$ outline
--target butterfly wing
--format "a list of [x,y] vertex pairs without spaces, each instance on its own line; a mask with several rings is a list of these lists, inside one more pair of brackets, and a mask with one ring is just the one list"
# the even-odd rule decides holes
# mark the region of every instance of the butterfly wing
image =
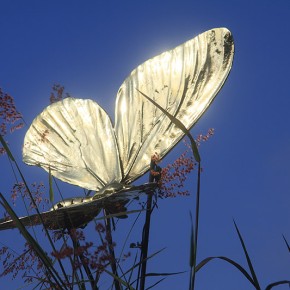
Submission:
[[49,106],[38,116],[34,120],[27,132],[24,140],[23,151],[23,158],[24,162],[30,165],[37,165],[52,173],[56,177],[66,182],[85,188],[92,190],[97,190],[112,182],[118,182],[122,179],[119,158],[114,130],[107,114],[97,103],[91,100],[86,100],[70,98],[66,98]]
[[218,28],[206,32],[172,50],[151,59],[136,68],[124,82],[117,95],[115,119],[115,128],[114,130],[107,115],[94,101],[69,98],[49,106],[34,120],[25,137],[23,151],[23,159],[27,164],[42,166],[46,171],[50,169],[53,175],[62,180],[88,189],[97,190],[112,182],[131,182],[136,179],[149,169],[151,155],[157,150],[161,157],[165,156],[183,136],[182,131],[178,128],[157,108],[140,94],[137,90],[147,95],[190,128],[194,125],[208,107],[222,86],[230,70],[232,63],[234,47],[230,32],[224,28]]
[[[84,226],[97,216],[103,208],[108,209],[108,211],[115,214],[121,212],[125,214],[126,209],[124,206],[127,202],[135,198],[139,198],[140,195],[145,194],[152,194],[156,188],[157,185],[153,183],[148,183],[142,185],[134,186],[119,191],[115,194],[111,194],[107,196],[88,202],[73,205],[53,210],[47,211],[41,214],[44,225],[50,229],[57,230],[55,229],[78,228]],[[36,214],[29,216],[19,218],[24,226],[34,226],[42,223],[40,216]],[[16,228],[16,224],[11,220],[2,219],[0,222],[0,231],[10,229]]]
[[162,159],[185,134],[178,128],[157,108],[140,94],[138,90],[147,95],[171,114],[176,117],[189,129],[194,125],[209,106],[227,78],[232,65],[234,46],[231,34],[226,28],[217,28],[203,33],[172,50],[163,53],[147,61],[136,68],[122,84],[117,95],[115,117],[115,128],[122,165],[124,172],[124,181],[129,183],[136,179],[149,169],[151,155],[157,151]]

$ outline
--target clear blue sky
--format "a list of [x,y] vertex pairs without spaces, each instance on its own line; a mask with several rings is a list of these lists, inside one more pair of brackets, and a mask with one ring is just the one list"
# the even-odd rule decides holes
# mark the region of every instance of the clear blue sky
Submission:
[[[54,83],[61,83],[71,95],[75,97],[95,99],[113,118],[115,97],[119,86],[132,70],[147,59],[176,46],[204,31],[217,27],[227,27],[233,33],[235,44],[235,54],[233,68],[227,81],[213,104],[192,131],[193,135],[206,132],[208,128],[215,128],[215,136],[201,147],[203,162],[200,233],[198,260],[211,256],[224,255],[246,266],[246,261],[232,222],[235,219],[243,235],[262,286],[278,280],[290,279],[290,257],[282,237],[283,233],[290,242],[290,135],[289,52],[290,0],[196,1],[161,1],[157,0],[139,1],[128,0],[108,1],[91,0],[87,1],[65,0],[60,1],[0,0],[0,87],[15,98],[16,104],[28,124],[48,105],[51,88]],[[193,197],[161,200],[153,216],[150,249],[151,253],[165,247],[164,251],[149,263],[149,271],[174,272],[188,270],[189,232],[189,211],[194,209]],[[214,261],[197,274],[197,290],[245,290],[253,288],[235,269],[221,261]],[[169,277],[154,289],[188,289],[188,273],[175,277]],[[11,172],[7,171],[7,161],[1,157],[0,176],[0,191],[8,196],[14,180]],[[22,143],[27,127],[7,137],[13,151],[20,162]],[[15,248],[21,248],[19,234],[15,231],[0,232],[0,242],[11,245]],[[42,169],[29,167],[22,163],[21,167],[31,181],[40,180],[47,181],[47,175]],[[0,281],[0,289],[15,289],[23,284],[20,279],[10,282],[3,278]],[[182,151],[182,147],[172,152],[172,158]],[[73,191],[75,187],[67,187],[67,191]],[[286,285],[276,289],[290,289]]]

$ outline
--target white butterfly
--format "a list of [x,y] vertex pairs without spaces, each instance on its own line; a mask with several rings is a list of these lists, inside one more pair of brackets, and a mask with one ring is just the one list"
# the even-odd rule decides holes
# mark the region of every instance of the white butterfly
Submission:
[[225,28],[216,28],[203,33],[172,50],[163,53],[143,63],[133,70],[121,86],[117,94],[114,127],[105,111],[95,102],[91,100],[68,98],[48,106],[40,115],[36,117],[27,132],[25,137],[23,149],[23,159],[25,163],[42,167],[61,180],[87,189],[96,191],[96,196],[112,184],[128,185],[149,170],[151,155],[157,151],[162,159],[180,140],[185,134],[172,123],[167,116],[143,96],[140,92],[148,96],[183,123],[187,129],[191,128],[199,119],[209,106],[224,83],[231,69],[234,52],[234,45],[230,31]]

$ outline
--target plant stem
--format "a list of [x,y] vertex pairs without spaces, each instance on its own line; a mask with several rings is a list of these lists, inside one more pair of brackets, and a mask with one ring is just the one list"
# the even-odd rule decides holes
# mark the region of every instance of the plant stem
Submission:
[[[138,284],[140,271],[141,269],[140,284],[140,290],[144,290],[145,288],[146,273],[147,263],[148,249],[149,241],[150,225],[152,209],[152,198],[153,194],[149,193],[147,197],[146,214],[145,221],[142,234],[141,253],[140,258],[140,265],[138,273],[137,287],[138,289]],[[155,160],[153,160],[153,155],[151,158],[150,167],[149,178],[149,182],[154,182],[154,177],[150,171],[154,170],[156,165]]]
[[[85,256],[81,253],[79,256],[81,263],[87,275],[92,288],[92,290],[98,290],[98,288],[96,284],[90,269],[86,262],[86,260]],[[71,234],[70,235],[71,239],[72,239],[74,251],[76,251],[79,247],[80,249],[80,244],[78,240]],[[81,284],[84,282],[80,281],[80,285]]]
[[144,290],[145,288],[145,281],[146,273],[147,261],[148,249],[149,241],[150,225],[152,209],[152,194],[148,194],[147,200],[146,217],[144,226],[143,231],[142,244],[140,261],[142,261],[141,268],[140,288],[140,290]]
[[196,266],[197,253],[198,243],[198,238],[199,222],[199,218],[200,200],[200,181],[201,165],[199,161],[198,166],[198,174],[197,185],[196,202],[195,221],[195,225],[194,244],[194,253],[193,258],[194,256],[193,266],[193,270],[191,280],[191,287],[190,289],[194,290],[195,284]]
[[[111,222],[110,218],[106,218],[105,221],[106,230],[107,236],[108,246],[109,252],[112,258],[111,266],[112,270],[112,272],[115,276],[119,277],[117,270],[117,267],[115,254],[113,246],[113,243],[111,231]],[[116,279],[114,279],[114,283],[115,287],[116,290],[121,290],[121,286],[120,282]],[[105,216],[109,214],[108,213],[104,208],[104,214]]]

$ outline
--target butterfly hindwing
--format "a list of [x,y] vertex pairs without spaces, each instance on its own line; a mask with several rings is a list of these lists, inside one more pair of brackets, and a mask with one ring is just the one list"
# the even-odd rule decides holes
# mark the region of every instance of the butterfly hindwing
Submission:
[[[24,217],[20,217],[20,220],[24,226],[33,226],[41,224],[43,221],[44,226],[50,229],[59,229],[83,227],[97,216],[103,208],[118,218],[121,211],[123,216],[127,214],[125,206],[127,203],[133,199],[139,199],[140,195],[153,194],[158,184],[150,183],[137,186],[131,186],[118,191],[114,194],[110,194],[106,196],[86,202],[74,203],[74,199],[71,199],[71,205],[61,207],[44,212],[41,215],[41,219],[39,213]],[[16,223],[12,220],[0,219],[0,231],[3,230],[12,229],[16,227]]]

